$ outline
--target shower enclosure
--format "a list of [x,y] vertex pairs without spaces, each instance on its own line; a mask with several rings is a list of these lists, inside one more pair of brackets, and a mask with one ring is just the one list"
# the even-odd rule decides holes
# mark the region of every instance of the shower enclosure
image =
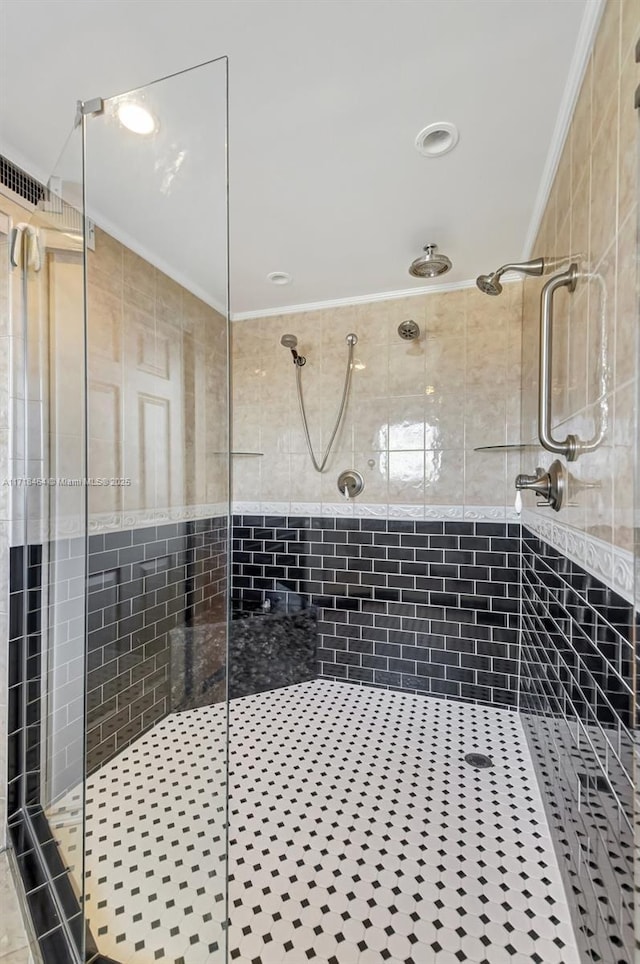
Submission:
[[[208,961],[226,961],[226,697],[228,521],[229,503],[227,274],[227,66],[223,58],[127,92],[79,103],[73,130],[47,187],[39,187],[30,220],[11,224],[10,272],[14,291],[11,349],[14,426],[12,475],[9,830],[41,952],[46,961],[127,960],[144,946],[146,927],[133,914],[122,929],[116,925],[123,905],[157,904],[156,936],[172,961],[180,958],[195,929],[207,946]],[[167,838],[153,830],[166,806],[167,788],[184,782],[184,759],[167,744],[160,755],[174,766],[163,778],[149,771],[145,737],[177,717],[189,728],[196,725],[206,714],[204,777],[182,788]],[[162,884],[167,872],[186,889],[199,928],[173,930]],[[187,858],[205,826],[208,840],[196,869]],[[179,837],[184,859],[167,860],[172,836]],[[128,787],[119,803],[111,796]]]
[[[538,465],[536,372],[541,278],[570,247],[557,213],[570,178],[565,170],[529,263],[506,265],[471,286],[394,299],[298,312],[288,325],[274,312],[228,324],[227,60],[220,58],[131,91],[81,101],[64,151],[46,187],[27,177],[11,213],[0,212],[0,294],[11,304],[10,359],[10,580],[8,825],[13,857],[44,964],[464,964],[632,964],[635,947],[636,688],[637,494],[631,495],[637,443],[637,309],[616,316],[617,382],[610,406],[612,437],[571,463],[571,496],[556,519],[527,502],[521,518],[512,509],[514,478]],[[559,297],[553,386],[569,429],[594,415],[596,373],[586,355],[601,333],[596,269],[612,287],[611,251],[629,243],[629,231],[604,247],[602,261]],[[418,274],[427,278],[450,261],[430,246]],[[520,269],[527,281],[499,280],[506,268]]]

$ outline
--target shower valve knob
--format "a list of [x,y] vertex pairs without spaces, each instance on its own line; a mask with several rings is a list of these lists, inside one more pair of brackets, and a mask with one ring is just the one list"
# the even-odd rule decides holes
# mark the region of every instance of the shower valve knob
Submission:
[[364,488],[364,480],[361,474],[355,470],[346,470],[339,474],[337,482],[338,489],[346,499],[350,499],[354,498],[362,492]]
[[533,475],[521,474],[516,477],[515,486],[517,490],[529,490],[534,492],[542,499],[536,503],[541,507],[550,507],[559,512],[565,498],[566,484],[566,474],[562,464],[559,460],[555,460],[547,471],[538,466]]
[[515,486],[517,490],[530,490],[543,497],[548,500],[550,489],[550,478],[548,473],[541,467],[537,467],[534,475],[521,474],[516,477]]

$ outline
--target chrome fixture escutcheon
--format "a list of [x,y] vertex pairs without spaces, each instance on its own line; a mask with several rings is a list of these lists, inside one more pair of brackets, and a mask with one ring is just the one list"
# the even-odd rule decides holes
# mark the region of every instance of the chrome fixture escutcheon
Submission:
[[352,469],[341,472],[337,481],[337,486],[342,495],[348,500],[356,497],[364,490],[364,480],[362,476],[357,470]]
[[520,474],[516,477],[515,486],[518,491],[529,490],[542,497],[537,503],[538,506],[548,506],[559,512],[566,495],[566,471],[560,460],[555,460],[547,472],[541,467],[537,467],[534,475]]

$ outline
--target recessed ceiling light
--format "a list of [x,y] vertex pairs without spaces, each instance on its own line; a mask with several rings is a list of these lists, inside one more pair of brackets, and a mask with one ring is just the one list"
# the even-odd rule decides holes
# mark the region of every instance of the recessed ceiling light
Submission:
[[129,130],[136,134],[145,135],[149,135],[158,129],[158,123],[156,119],[150,111],[142,105],[129,101],[125,101],[118,105],[117,112],[120,123]]
[[415,140],[416,149],[423,155],[429,157],[437,157],[446,154],[455,147],[459,139],[459,132],[454,124],[447,122],[432,123],[420,131]]
[[290,283],[292,279],[290,274],[286,272],[280,271],[275,271],[267,274],[267,280],[276,285],[286,285]]

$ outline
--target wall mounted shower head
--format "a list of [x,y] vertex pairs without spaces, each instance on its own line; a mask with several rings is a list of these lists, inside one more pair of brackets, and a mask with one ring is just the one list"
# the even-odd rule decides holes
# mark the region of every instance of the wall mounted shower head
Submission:
[[502,293],[503,287],[499,280],[499,272],[493,272],[492,274],[486,275],[480,275],[476,280],[476,284],[481,291],[486,294],[496,296]]
[[298,340],[296,336],[292,334],[284,334],[281,338],[281,345],[290,350],[291,352],[294,364],[302,367],[306,362],[306,358],[298,354],[296,350],[298,342]]
[[431,278],[436,277],[449,271],[452,266],[451,260],[445,255],[438,253],[437,245],[432,243],[427,243],[423,249],[425,254],[414,260],[409,268],[409,273],[413,276],[419,278]]
[[509,271],[516,271],[529,276],[539,276],[548,273],[566,262],[568,257],[560,258],[538,258],[527,262],[517,263],[507,263],[492,273],[478,276],[476,280],[477,287],[485,294],[496,296],[502,293],[503,287],[500,281],[501,276]]
[[414,340],[420,337],[420,329],[417,323],[412,320],[406,320],[399,325],[397,329],[398,335],[404,340]]

